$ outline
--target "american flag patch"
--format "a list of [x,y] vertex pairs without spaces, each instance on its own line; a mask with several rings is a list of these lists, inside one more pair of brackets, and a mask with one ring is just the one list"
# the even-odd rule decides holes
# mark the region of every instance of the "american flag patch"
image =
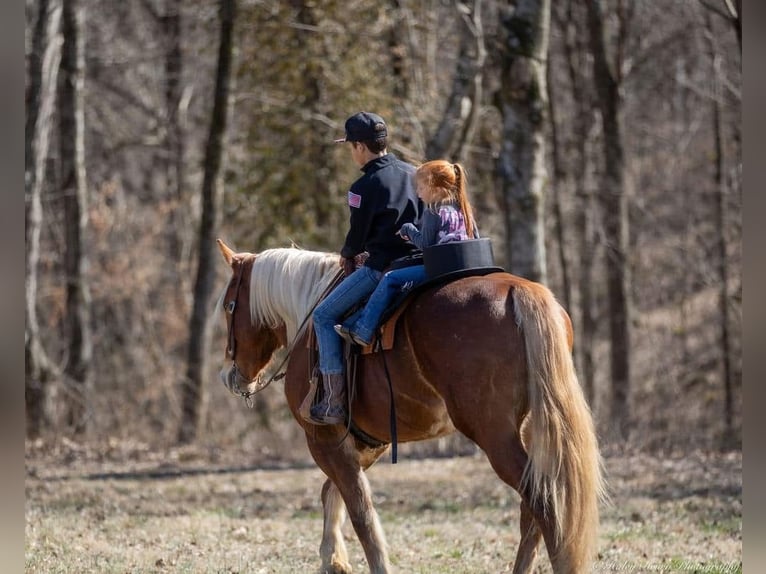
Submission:
[[350,207],[359,208],[361,204],[361,195],[356,194],[350,191],[348,193],[348,204]]

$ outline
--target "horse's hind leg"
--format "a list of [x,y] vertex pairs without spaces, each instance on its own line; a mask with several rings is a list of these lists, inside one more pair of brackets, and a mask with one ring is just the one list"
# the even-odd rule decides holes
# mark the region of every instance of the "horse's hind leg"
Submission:
[[520,519],[520,534],[521,538],[513,569],[513,574],[527,574],[531,572],[536,557],[539,544],[542,534],[527,503],[522,499],[520,507],[521,514]]
[[[529,574],[532,570],[537,553],[542,534],[530,507],[522,495],[520,506],[520,542],[512,574]],[[517,454],[517,464],[522,464],[522,470],[528,459],[523,444],[529,445],[532,439],[529,435],[529,425],[522,425],[522,439],[520,445],[517,441],[513,441],[514,449],[520,449],[521,454]]]
[[352,570],[348,560],[348,555],[341,529],[346,517],[346,511],[344,503],[335,485],[328,479],[323,486],[321,495],[324,511],[323,534],[320,546],[320,556],[322,561],[321,574],[349,574]]
[[554,544],[554,533],[552,517],[546,515],[538,508],[534,508],[521,486],[522,477],[528,458],[518,433],[514,432],[511,436],[494,434],[485,440],[477,439],[477,444],[482,447],[498,477],[515,489],[521,496],[521,508],[520,527],[521,539],[514,565],[513,574],[527,574],[532,571],[533,566],[540,540],[544,537],[548,546]]
[[[357,452],[352,438],[348,437],[340,446],[331,440],[323,443],[312,442],[308,443],[316,462],[334,484],[334,487],[327,487],[322,498],[333,503],[329,507],[326,502],[325,512],[338,507],[337,492],[342,498],[347,512],[365,554],[371,574],[387,574],[391,571],[387,554],[385,538],[373,505],[371,489],[360,463],[367,467],[384,452],[385,447],[375,452],[367,452],[362,456]],[[323,546],[327,540],[327,548],[334,548],[337,554],[340,545],[332,540],[339,538],[339,521],[334,521],[328,516],[325,520],[325,532]],[[332,526],[338,528],[333,535]],[[323,564],[326,557],[323,553]],[[329,524],[331,531],[327,530]]]

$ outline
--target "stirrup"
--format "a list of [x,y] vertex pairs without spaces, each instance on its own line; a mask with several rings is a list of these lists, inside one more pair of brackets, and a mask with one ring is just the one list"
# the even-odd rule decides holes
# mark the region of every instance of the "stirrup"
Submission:
[[321,402],[311,407],[310,412],[310,422],[320,425],[344,424],[346,420],[346,411],[344,407],[340,406],[327,404],[326,406]]
[[309,380],[309,390],[307,394],[304,398],[299,408],[299,415],[305,422],[316,425],[327,424],[314,419],[311,415],[311,409],[322,405],[322,401],[317,402],[318,387],[318,383],[316,375],[313,375]]

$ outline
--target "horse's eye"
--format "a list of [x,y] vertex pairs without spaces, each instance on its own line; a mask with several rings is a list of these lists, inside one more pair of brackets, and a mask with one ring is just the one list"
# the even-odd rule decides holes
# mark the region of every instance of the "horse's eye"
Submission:
[[233,314],[234,310],[236,306],[236,301],[232,300],[225,305],[225,309],[227,313],[232,314]]

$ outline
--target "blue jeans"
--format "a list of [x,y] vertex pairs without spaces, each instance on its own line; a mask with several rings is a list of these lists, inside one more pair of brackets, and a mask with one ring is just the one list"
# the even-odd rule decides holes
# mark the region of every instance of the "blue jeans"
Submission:
[[382,276],[382,272],[363,266],[344,279],[315,309],[313,313],[313,323],[319,347],[319,369],[323,375],[343,373],[342,341],[340,337],[334,330],[334,325],[340,322],[341,317],[353,306],[374,291]]
[[350,327],[350,331],[364,341],[371,342],[384,312],[397,295],[410,291],[426,279],[424,265],[415,265],[390,271],[385,274],[370,297],[360,316]]

